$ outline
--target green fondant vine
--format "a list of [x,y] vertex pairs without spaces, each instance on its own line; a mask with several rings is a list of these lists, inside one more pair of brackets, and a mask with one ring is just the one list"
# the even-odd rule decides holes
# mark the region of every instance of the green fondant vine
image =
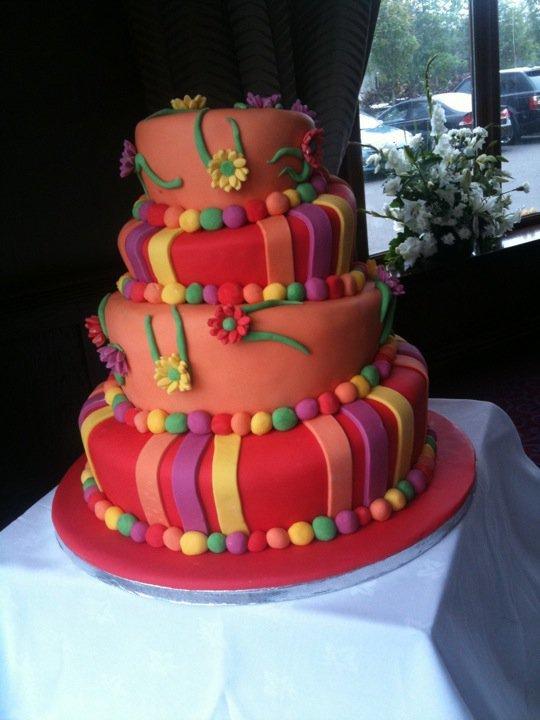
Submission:
[[268,163],[273,164],[280,160],[282,157],[291,156],[302,160],[302,169],[299,173],[289,166],[284,167],[280,172],[279,175],[288,174],[291,179],[298,183],[305,182],[310,177],[311,171],[311,167],[305,159],[301,149],[294,147],[283,147],[278,149],[272,158]]
[[136,173],[146,195],[148,192],[142,176],[142,171],[144,171],[149,178],[158,186],[165,189],[172,189],[182,187],[184,181],[179,177],[178,177],[170,181],[165,181],[156,174],[149,165],[144,157],[141,153],[137,153],[134,162]]

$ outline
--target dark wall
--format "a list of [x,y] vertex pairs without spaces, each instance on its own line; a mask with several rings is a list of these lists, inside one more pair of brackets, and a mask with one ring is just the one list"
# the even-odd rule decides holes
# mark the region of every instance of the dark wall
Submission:
[[110,289],[123,270],[116,248],[117,232],[128,216],[137,188],[133,180],[119,181],[118,159],[124,137],[131,137],[135,122],[145,113],[142,88],[121,3],[44,2],[40,3],[3,2],[1,40],[3,54],[2,104],[7,141],[3,150],[2,173],[8,187],[2,191],[3,209],[0,286],[7,301],[3,322],[3,368],[2,377],[5,438],[0,475],[0,525],[16,515],[53,485],[81,450],[76,421],[79,407],[102,372],[82,327],[84,317],[94,312],[101,296]]

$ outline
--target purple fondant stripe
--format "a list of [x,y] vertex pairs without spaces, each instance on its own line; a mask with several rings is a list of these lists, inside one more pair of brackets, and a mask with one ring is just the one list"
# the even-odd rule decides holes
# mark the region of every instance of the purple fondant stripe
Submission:
[[423,365],[427,367],[427,364],[425,359],[419,350],[414,346],[406,342],[398,342],[398,353],[404,355],[412,357],[420,361]]
[[205,516],[198,496],[197,483],[199,466],[205,450],[212,435],[198,435],[194,433],[188,433],[182,441],[174,459],[172,467],[172,491],[175,503],[182,522],[184,531],[195,530],[208,534],[208,529]]
[[289,212],[289,214],[302,220],[308,229],[310,247],[309,248],[309,257],[307,275],[307,279],[314,277],[324,278],[330,274],[331,270],[332,244],[332,229],[330,221],[325,211],[321,208],[312,204],[304,203]]
[[364,484],[363,493],[363,504],[367,506],[375,499],[383,496],[386,491],[389,477],[388,456],[389,450],[387,433],[380,416],[369,404],[362,400],[358,400],[342,406],[341,412],[354,423],[363,439],[365,450]]
[[104,393],[97,393],[86,400],[86,401],[83,405],[79,414],[78,421],[79,427],[80,427],[88,415],[93,412],[93,411],[105,406],[106,404]]
[[125,250],[132,265],[136,280],[143,282],[153,282],[153,278],[148,267],[144,254],[144,241],[160,229],[145,223],[142,223],[134,228],[129,234],[126,240],[125,246]]

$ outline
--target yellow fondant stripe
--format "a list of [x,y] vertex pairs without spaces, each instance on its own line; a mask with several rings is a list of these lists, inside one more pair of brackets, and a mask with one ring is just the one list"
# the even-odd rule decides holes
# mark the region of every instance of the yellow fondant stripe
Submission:
[[169,527],[169,522],[164,509],[159,488],[159,472],[162,457],[171,443],[175,441],[176,436],[165,433],[154,435],[147,441],[138,456],[135,469],[135,479],[139,497],[148,524],[161,524]]
[[212,480],[213,494],[218,518],[221,530],[225,535],[236,531],[249,532],[248,528],[243,515],[241,500],[238,489],[237,474],[238,461],[241,444],[241,436],[234,434],[214,436],[214,448],[212,464]]
[[86,417],[81,426],[80,431],[84,449],[92,474],[100,491],[103,490],[95,470],[89,450],[89,437],[91,433],[96,426],[114,416],[112,408],[107,406],[94,411]]
[[380,385],[374,387],[368,396],[368,399],[376,400],[388,408],[393,414],[396,420],[398,431],[398,437],[397,458],[394,471],[393,484],[396,485],[399,480],[404,478],[411,467],[414,438],[414,414],[411,406],[408,400],[398,392],[388,387]]
[[268,284],[276,282],[286,285],[293,283],[295,279],[294,274],[294,264],[292,240],[289,224],[283,215],[268,217],[257,223],[263,235],[265,246],[267,277]]
[[327,515],[333,517],[342,510],[351,509],[352,501],[353,467],[351,448],[346,434],[337,420],[331,415],[320,415],[312,420],[304,421],[304,425],[313,433],[323,452],[326,461],[328,485]]
[[148,254],[152,270],[158,282],[164,285],[170,283],[176,282],[177,279],[174,270],[170,257],[170,249],[173,242],[176,237],[182,233],[181,229],[177,228],[172,229],[168,228],[164,228],[153,235],[148,244]]
[[338,196],[329,194],[321,194],[314,202],[315,204],[328,207],[335,211],[340,221],[340,234],[337,263],[335,274],[340,275],[349,272],[351,263],[353,243],[355,238],[356,228],[356,217],[350,205],[342,198]]

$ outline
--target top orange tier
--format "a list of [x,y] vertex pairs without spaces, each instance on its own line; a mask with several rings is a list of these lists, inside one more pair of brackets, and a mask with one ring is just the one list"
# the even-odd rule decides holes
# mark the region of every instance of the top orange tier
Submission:
[[[250,108],[182,111],[169,111],[148,118],[137,124],[135,138],[140,176],[151,199],[158,203],[198,210],[213,207],[222,209],[236,203],[240,205],[251,199],[264,199],[272,192],[295,188],[303,169],[302,142],[306,133],[314,128],[312,120],[302,113],[272,108]],[[285,151],[295,148],[295,154]],[[272,161],[280,149],[279,158]],[[286,167],[292,169],[281,174]]]

